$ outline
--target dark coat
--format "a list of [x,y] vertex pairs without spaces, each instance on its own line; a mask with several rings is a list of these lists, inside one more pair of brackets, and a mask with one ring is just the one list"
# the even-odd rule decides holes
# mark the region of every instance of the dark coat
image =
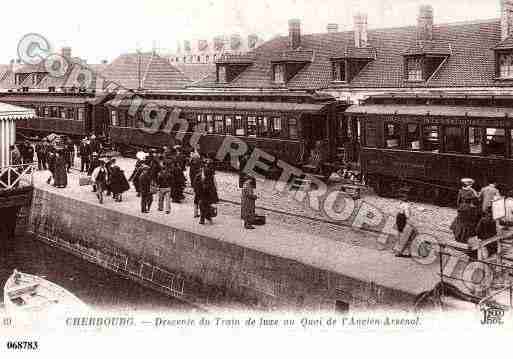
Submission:
[[242,191],[241,200],[241,218],[247,221],[251,221],[255,215],[255,202],[257,197],[254,193],[253,185],[251,178],[244,183]]
[[171,171],[167,169],[162,169],[159,173],[157,177],[157,184],[159,188],[173,188],[174,186],[174,180],[173,175]]
[[198,174],[200,172],[202,163],[201,162],[201,158],[196,156],[191,157],[189,172],[189,177],[191,184],[192,187],[194,180]]
[[482,217],[478,224],[476,229],[476,233],[479,239],[484,240],[491,238],[497,235],[497,226],[491,215],[491,213],[488,213]]
[[128,191],[130,187],[125,175],[123,171],[117,166],[113,166],[111,170],[110,181],[110,189],[112,193],[117,194],[122,193]]
[[62,154],[58,154],[55,159],[54,181],[54,185],[57,186],[67,186],[67,179],[66,160],[65,156]]
[[100,166],[100,159],[98,157],[94,157],[91,162],[90,165],[88,175],[90,176],[96,167]]
[[216,189],[211,180],[207,177],[203,177],[201,173],[196,176],[194,183],[194,191],[199,201],[200,205],[207,206],[218,202],[217,193]]
[[476,232],[477,220],[478,207],[472,204],[467,203],[463,202],[459,207],[457,216],[453,222],[450,227],[453,232],[456,241],[462,243],[467,243],[469,238],[475,236]]
[[91,154],[91,149],[89,144],[82,142],[79,147],[78,153],[79,151],[79,155],[84,161],[88,161]]
[[138,177],[138,186],[139,192],[143,195],[150,195],[151,193],[151,186],[152,180],[151,173],[150,169],[146,168],[145,168]]

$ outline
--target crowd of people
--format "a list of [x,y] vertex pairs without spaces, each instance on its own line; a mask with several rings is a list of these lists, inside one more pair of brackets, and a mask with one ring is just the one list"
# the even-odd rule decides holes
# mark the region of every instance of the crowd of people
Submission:
[[470,238],[476,236],[482,240],[490,238],[497,234],[496,222],[493,218],[492,211],[492,202],[501,195],[494,180],[489,180],[488,185],[483,187],[479,193],[473,188],[474,180],[467,178],[462,180],[462,187],[459,191],[457,201],[457,216],[451,225],[451,230],[453,231],[456,241],[462,243],[467,243]]
[[[124,172],[117,164],[115,158],[102,156],[102,146],[99,140],[93,135],[83,139],[77,147],[69,140],[65,143],[53,143],[46,139],[39,140],[34,143],[26,141],[21,144],[11,146],[11,164],[37,163],[39,170],[51,172],[46,182],[58,188],[65,188],[68,184],[68,173],[74,163],[75,153],[80,160],[81,179],[90,184],[100,204],[104,203],[105,197],[111,196],[115,202],[122,202],[124,193],[129,191],[131,182],[140,201],[141,213],[150,213],[155,196],[157,196],[157,210],[171,214],[172,203],[180,203],[185,199],[184,191],[188,183],[192,189],[194,196],[193,218],[199,218],[199,224],[213,223],[213,218],[217,216],[217,208],[215,204],[219,202],[216,179],[216,167],[214,156],[201,156],[196,148],[190,153],[185,153],[180,146],[171,147],[165,146],[159,151],[154,149],[147,152],[138,152],[135,166],[131,175],[127,178]],[[255,216],[255,202],[257,198],[255,194],[256,182],[255,178],[248,176],[241,170],[238,184],[241,189],[241,218],[246,229],[252,229]],[[247,161],[247,156],[240,159],[240,165],[242,170]]]

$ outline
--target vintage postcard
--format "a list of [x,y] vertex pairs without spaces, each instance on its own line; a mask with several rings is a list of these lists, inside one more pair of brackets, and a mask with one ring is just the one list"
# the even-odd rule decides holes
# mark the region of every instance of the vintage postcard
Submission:
[[[403,338],[392,346],[406,354],[419,348],[406,340],[410,334],[438,349],[449,337],[467,343],[466,350],[487,349],[513,327],[513,0],[210,0],[125,2],[92,0],[81,3],[27,0],[2,4],[0,69],[0,352],[3,358],[25,353],[43,357],[86,354],[86,348],[107,355],[261,356],[259,348],[269,356],[382,355],[387,336]],[[478,342],[451,336],[462,329],[479,336]],[[232,343],[217,354],[213,348],[224,341]],[[371,333],[377,342],[365,339]]]

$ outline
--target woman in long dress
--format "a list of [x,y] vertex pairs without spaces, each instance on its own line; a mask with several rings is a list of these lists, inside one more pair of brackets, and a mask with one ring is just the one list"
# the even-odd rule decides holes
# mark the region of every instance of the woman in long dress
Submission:
[[459,191],[457,199],[457,216],[450,227],[454,234],[456,242],[467,243],[468,239],[476,235],[476,229],[479,219],[479,200],[478,193],[471,187],[474,183],[473,179],[466,178],[462,180],[463,186]]
[[67,160],[62,150],[59,150],[56,154],[55,160],[54,179],[54,186],[58,188],[65,188],[67,185]]
[[242,191],[241,202],[241,216],[244,221],[244,228],[249,229],[254,229],[252,224],[255,217],[255,202],[258,197],[254,194],[254,190],[256,186],[256,182],[255,179],[250,177],[244,183]]

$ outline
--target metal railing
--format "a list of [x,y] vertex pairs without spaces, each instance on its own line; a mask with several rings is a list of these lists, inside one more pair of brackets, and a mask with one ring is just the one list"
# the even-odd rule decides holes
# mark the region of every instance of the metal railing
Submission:
[[24,187],[33,186],[33,176],[35,171],[37,167],[37,163],[25,163],[27,164],[13,165],[0,168],[0,191],[4,190],[8,190],[17,189]]
[[[496,302],[500,305],[509,306],[509,308],[513,308],[513,284],[509,284],[503,288],[494,292],[481,300],[478,305],[479,308],[482,308],[487,304],[491,302]],[[508,295],[507,302],[508,300],[509,304],[505,304],[502,300],[501,302],[499,296],[501,295],[504,294]]]

